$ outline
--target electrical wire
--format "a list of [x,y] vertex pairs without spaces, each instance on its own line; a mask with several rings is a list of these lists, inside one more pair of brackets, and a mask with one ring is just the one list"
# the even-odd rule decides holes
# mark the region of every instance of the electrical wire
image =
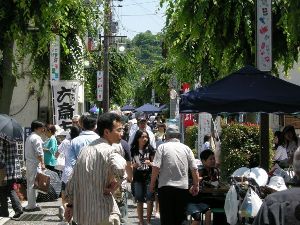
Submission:
[[130,4],[122,5],[123,7],[136,5],[140,5],[152,3],[156,3],[158,1],[152,1],[148,2],[136,3]]
[[149,14],[151,13],[147,14],[124,14],[121,16],[129,16],[127,17],[132,16],[147,16],[152,15],[150,16],[155,15],[165,15],[162,13],[163,14],[153,13]]

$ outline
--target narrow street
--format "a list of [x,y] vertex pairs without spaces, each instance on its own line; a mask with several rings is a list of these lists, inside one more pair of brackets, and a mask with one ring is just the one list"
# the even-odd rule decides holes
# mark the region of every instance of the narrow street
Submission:
[[[20,221],[18,221],[10,220],[6,222],[6,218],[1,218],[0,216],[0,225],[39,225],[57,225],[61,222],[58,216],[58,209],[60,205],[60,198],[58,201],[52,202],[39,203],[39,204],[42,208],[42,212],[25,213],[21,216]],[[128,217],[127,221],[128,222],[123,225],[131,225],[138,224],[138,222],[135,204],[129,198],[128,205]],[[159,219],[153,217],[152,221],[151,222],[152,225],[160,225],[160,223]],[[144,215],[146,215],[146,211],[144,208]],[[12,210],[11,215],[11,216],[14,214]]]

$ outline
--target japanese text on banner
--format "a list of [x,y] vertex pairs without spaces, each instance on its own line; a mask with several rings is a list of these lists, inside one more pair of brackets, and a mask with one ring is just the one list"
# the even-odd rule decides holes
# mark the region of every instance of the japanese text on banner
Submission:
[[65,129],[69,128],[72,124],[72,117],[77,114],[78,114],[78,91],[80,83],[77,81],[52,81],[51,84],[53,93],[54,123],[60,126],[64,129]]

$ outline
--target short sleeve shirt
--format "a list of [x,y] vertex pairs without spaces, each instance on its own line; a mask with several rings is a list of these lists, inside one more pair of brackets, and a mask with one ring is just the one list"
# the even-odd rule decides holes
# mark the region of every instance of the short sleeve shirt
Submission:
[[197,169],[197,167],[193,153],[191,149],[187,146],[183,144],[177,139],[172,139],[167,142],[159,146],[156,152],[153,162],[153,166],[160,168],[159,178],[159,182],[158,186],[159,188],[165,186],[170,186],[182,189],[188,189],[188,169]]

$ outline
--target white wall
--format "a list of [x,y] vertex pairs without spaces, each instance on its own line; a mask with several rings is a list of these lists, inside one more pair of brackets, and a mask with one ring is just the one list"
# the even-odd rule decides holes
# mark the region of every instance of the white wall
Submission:
[[[36,94],[39,87],[35,84],[30,83],[30,79],[28,76],[23,79],[19,79],[15,88],[14,89],[12,101],[10,108],[10,115],[13,115],[13,119],[14,118],[24,127],[30,127],[30,125],[32,121],[37,119],[38,113],[38,102]],[[43,93],[41,98],[40,101],[40,107],[48,107],[48,87],[46,84],[43,89]],[[29,92],[31,86],[35,89],[34,95],[31,95],[26,106],[25,104],[28,98]],[[19,111],[23,108],[21,107],[24,107],[22,111]],[[20,112],[17,114],[15,113]]]

